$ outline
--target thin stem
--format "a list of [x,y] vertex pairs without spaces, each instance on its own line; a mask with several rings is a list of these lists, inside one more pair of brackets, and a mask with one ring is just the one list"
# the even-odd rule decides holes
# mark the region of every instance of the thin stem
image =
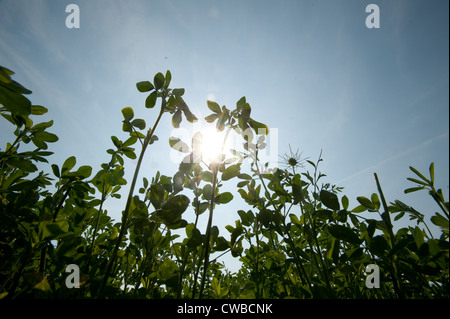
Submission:
[[[304,283],[305,280],[311,290],[311,284],[306,273],[304,268],[302,264],[297,262],[295,264],[300,277],[303,283]],[[295,245],[290,234],[287,230],[287,227],[284,219],[282,217],[282,220],[283,226],[287,236],[288,236],[288,242],[291,247],[292,252],[297,260],[300,261],[300,259],[295,249]],[[257,173],[260,180],[266,193],[270,194],[260,173],[257,169]],[[273,201],[271,196],[267,196],[271,204],[277,212],[278,214],[282,215],[281,211],[279,209],[275,204]],[[256,151],[255,158],[255,162],[257,168],[258,166],[258,155]],[[305,277],[302,276],[302,272],[303,274]]]
[[204,262],[203,273],[200,288],[199,299],[202,299],[205,282],[207,272],[209,264],[210,242],[212,222],[214,207],[217,182],[218,166],[214,164],[213,171],[213,178],[212,182],[213,184],[211,198],[209,213],[209,217],[207,227],[206,233],[205,248],[205,257]]
[[127,224],[128,220],[129,210],[133,196],[135,186],[142,161],[147,147],[164,112],[166,103],[164,95],[162,98],[162,103],[160,112],[154,125],[149,131],[143,143],[142,148],[135,170],[126,204],[126,206],[122,216],[122,222],[121,227],[118,238],[110,259],[106,267],[105,274],[101,285],[99,290],[98,297],[102,297],[103,291],[105,287],[110,274],[118,252],[120,245],[127,230]]

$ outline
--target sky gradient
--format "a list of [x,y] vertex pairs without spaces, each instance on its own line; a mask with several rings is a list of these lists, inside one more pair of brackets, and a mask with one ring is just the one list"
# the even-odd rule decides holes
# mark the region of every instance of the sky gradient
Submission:
[[[373,172],[377,173],[388,201],[399,199],[425,214],[427,222],[438,208],[425,192],[405,195],[402,190],[415,185],[405,179],[412,176],[410,165],[427,174],[430,162],[435,162],[437,187],[442,188],[448,201],[449,188],[449,2],[444,0],[372,1],[174,1],[99,1],[0,0],[0,64],[16,72],[14,79],[34,92],[29,97],[33,104],[43,105],[50,111],[39,120],[55,120],[51,131],[59,136],[59,141],[48,148],[55,153],[49,161],[60,165],[71,155],[77,156],[77,165],[91,165],[95,173],[110,158],[105,149],[112,148],[111,134],[125,140],[126,134],[121,131],[122,107],[130,106],[151,126],[158,112],[144,108],[145,95],[136,90],[136,82],[152,79],[157,72],[172,71],[172,88],[186,88],[185,100],[198,119],[210,114],[205,101],[211,99],[230,108],[244,95],[252,107],[252,117],[278,130],[279,156],[289,152],[289,145],[314,161],[323,150],[321,171],[327,175],[325,182],[345,187],[344,192],[349,198],[351,208],[357,206],[356,196],[370,196],[376,189]],[[179,164],[167,161],[170,152],[168,137],[177,133],[171,126],[170,117],[166,115],[157,131],[160,140],[150,148],[140,175],[150,178],[158,171],[172,177]],[[236,191],[235,204],[217,210],[213,220],[224,236],[229,237],[223,226],[234,223],[241,205]],[[372,2],[380,7],[380,29],[368,29],[365,24],[367,14],[364,9]],[[66,5],[76,3],[80,9],[80,29],[66,29]],[[110,215],[119,221],[124,201],[111,199],[107,202]],[[3,119],[0,128],[0,148],[11,140],[11,126]],[[129,160],[125,166],[127,180],[131,180],[134,164]],[[181,126],[187,129],[193,128],[184,120]],[[122,198],[126,197],[128,185],[122,189]],[[227,186],[234,189],[236,181]]]

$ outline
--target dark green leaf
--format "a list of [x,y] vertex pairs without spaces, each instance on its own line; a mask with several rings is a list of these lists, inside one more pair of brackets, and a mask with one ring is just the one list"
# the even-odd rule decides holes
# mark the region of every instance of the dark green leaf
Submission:
[[37,168],[30,160],[22,159],[18,157],[10,157],[6,162],[8,165],[19,169],[25,172],[33,172],[37,171]]
[[35,138],[36,138],[44,142],[46,142],[50,143],[58,141],[58,136],[52,133],[51,133],[44,131],[38,131],[33,134]]
[[340,206],[338,198],[336,194],[329,192],[325,190],[321,190],[320,195],[320,199],[325,206],[331,209],[335,210],[339,210],[340,208]]
[[219,203],[220,204],[226,204],[230,202],[233,198],[233,195],[229,192],[225,192],[223,193],[222,193],[215,198],[215,202]]
[[150,201],[154,207],[156,209],[160,209],[163,201],[164,200],[165,192],[164,188],[159,184],[152,184],[150,187],[150,193],[149,198],[150,196]]
[[438,213],[435,213],[435,215],[431,217],[431,220],[433,224],[442,228],[445,229],[449,230],[449,220],[442,215]]
[[374,209],[376,208],[374,204],[367,198],[362,196],[358,196],[360,197],[357,197],[358,202],[365,207],[369,209]]
[[344,226],[340,225],[330,225],[328,229],[330,230],[331,235],[337,239],[343,240],[350,243],[355,244],[360,244],[361,241],[354,231]]
[[176,88],[178,89],[173,89],[172,92],[172,94],[176,96],[177,97],[181,97],[183,94],[184,96],[185,90],[184,88]]
[[166,72],[165,79],[164,87],[167,88],[169,87],[171,81],[172,75],[171,77],[171,73],[168,69]]
[[164,80],[164,75],[161,73],[157,73],[154,78],[154,85],[157,90],[161,89],[164,85],[165,79]]
[[230,165],[230,166],[226,168],[222,175],[222,180],[225,181],[237,176],[239,174],[240,170],[240,164],[233,164],[235,165]]
[[206,200],[211,200],[212,196],[211,197],[212,191],[212,186],[210,184],[206,184],[203,188],[203,195]]
[[138,128],[142,130],[145,129],[146,125],[145,120],[141,119],[134,119],[131,123],[133,126]]
[[404,192],[405,194],[414,192],[419,190],[423,190],[425,187],[423,186],[419,186],[421,187],[416,187],[405,189]]
[[347,210],[349,205],[349,200],[347,196],[345,194],[341,199],[341,200],[343,207],[344,210]]
[[14,92],[0,85],[0,103],[8,109],[12,113],[25,117],[31,114],[31,102],[21,94]]
[[139,92],[146,92],[150,91],[154,89],[154,86],[150,83],[152,82],[146,81],[142,81],[137,83],[136,82],[136,86]]
[[56,177],[60,178],[60,173],[58,165],[54,164],[51,165],[53,173]]
[[268,135],[269,131],[267,126],[264,124],[256,121],[252,119],[249,119],[248,123],[255,131],[258,135]]
[[158,95],[156,91],[154,91],[146,98],[145,105],[146,108],[153,108],[155,106],[157,98]]
[[241,113],[241,117],[244,123],[247,123],[249,121],[251,112],[251,108],[249,104],[247,103],[245,103],[242,109]]

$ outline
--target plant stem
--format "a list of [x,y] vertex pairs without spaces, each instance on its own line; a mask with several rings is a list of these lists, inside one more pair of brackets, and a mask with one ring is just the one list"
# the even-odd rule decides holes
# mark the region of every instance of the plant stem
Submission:
[[162,98],[161,110],[153,127],[149,131],[143,143],[142,148],[135,170],[126,204],[126,206],[122,216],[122,222],[121,227],[117,241],[112,253],[111,257],[106,267],[105,274],[101,285],[98,294],[99,299],[103,296],[103,292],[110,274],[118,252],[120,245],[127,230],[128,217],[134,190],[140,168],[146,149],[149,144],[157,126],[165,110],[166,103],[164,95]]
[[209,262],[209,255],[211,231],[213,214],[214,208],[216,188],[217,181],[218,167],[217,165],[214,165],[213,170],[213,176],[212,185],[213,183],[210,206],[209,216],[206,233],[205,248],[205,257],[204,262],[203,273],[200,288],[199,299],[202,299],[206,276],[208,268]]
[[[389,211],[378,177],[375,172],[374,175],[379,193],[381,198],[382,204],[385,211],[381,216],[386,225],[391,244],[391,247],[394,247],[396,243],[396,239],[393,231],[393,227],[390,216]],[[401,299],[405,298],[398,279],[397,268],[398,263],[396,254],[392,258],[392,263],[391,265],[393,269],[392,273],[394,289],[397,295]]]
[[[307,283],[310,289],[312,287],[305,270],[303,266],[300,262],[300,259],[295,249],[295,245],[289,231],[287,231],[287,227],[285,221],[282,214],[280,210],[275,204],[273,201],[271,196],[267,196],[271,204],[277,212],[279,214],[280,214],[284,229],[288,238],[288,243],[290,246],[293,254],[297,261],[295,264],[302,283]],[[261,175],[261,174],[257,168],[257,173],[260,180],[265,190],[266,194],[270,194]],[[255,161],[256,167],[258,167],[258,155],[256,152]]]

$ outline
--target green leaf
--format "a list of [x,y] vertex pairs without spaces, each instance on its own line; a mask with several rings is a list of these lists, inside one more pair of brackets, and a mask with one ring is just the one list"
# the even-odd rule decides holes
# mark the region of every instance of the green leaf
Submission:
[[358,202],[365,207],[369,209],[376,209],[375,205],[367,198],[362,196],[358,196],[360,197],[357,197]]
[[181,97],[183,94],[184,96],[185,90],[184,88],[177,88],[172,90],[172,94],[176,96],[177,97]]
[[340,225],[330,225],[328,228],[332,236],[336,238],[337,239],[343,240],[352,244],[359,245],[361,242],[360,238],[356,235],[354,231],[344,226]]
[[169,87],[171,81],[172,75],[171,77],[171,73],[168,69],[166,72],[165,79],[164,87],[167,88]]
[[211,123],[213,123],[219,116],[219,114],[213,113],[214,114],[210,114],[210,115],[205,117],[206,122]]
[[207,200],[211,200],[212,196],[211,197],[212,193],[212,186],[210,184],[206,184],[203,188],[202,190],[203,194],[203,197]]
[[124,121],[122,126],[122,130],[125,132],[127,132],[134,133],[133,128],[133,127],[130,122],[128,122]]
[[70,156],[72,157],[67,158],[63,164],[61,170],[61,175],[65,175],[63,174],[67,171],[68,172],[75,166],[76,162],[76,158],[74,156]]
[[29,160],[23,159],[15,156],[13,157],[9,157],[6,162],[8,165],[23,171],[26,172],[33,172],[37,171],[37,167]]
[[130,107],[126,107],[122,109],[122,113],[124,117],[125,121],[129,121],[128,122],[134,117],[134,112],[132,108]]
[[421,187],[416,187],[405,189],[404,192],[405,194],[410,193],[417,191],[422,190],[426,187],[423,186],[419,186]]
[[431,220],[433,224],[447,230],[448,232],[449,228],[449,220],[442,215],[438,213],[435,213],[435,215],[431,217]]
[[48,277],[44,277],[40,282],[33,286],[33,289],[39,290],[43,292],[51,292],[51,290],[52,290],[47,278]]
[[68,221],[66,220],[62,220],[60,221],[53,222],[49,221],[44,221],[39,224],[40,238],[43,239],[55,239],[59,236],[64,234],[68,232]]
[[186,104],[183,105],[185,106],[181,107],[181,109],[183,112],[188,122],[193,123],[197,122],[198,120],[198,119],[190,110]]
[[[4,75],[4,81],[1,81],[0,86],[2,86],[12,91],[13,92],[20,94],[31,94],[32,92],[24,87],[19,83],[13,80],[9,77],[7,73],[9,71],[5,71],[7,72],[0,73]],[[7,69],[3,68],[3,72],[4,71]]]
[[245,124],[246,123],[249,121],[251,112],[251,108],[249,104],[247,103],[246,102],[242,108],[241,115],[241,117]]
[[420,228],[416,226],[414,229],[413,234],[413,236],[417,246],[417,248],[420,248],[424,242],[424,236],[423,232]]
[[136,83],[136,86],[139,92],[146,92],[150,91],[154,89],[154,87],[151,82],[147,81],[143,81]]
[[220,204],[226,204],[230,202],[233,198],[233,195],[229,192],[225,192],[223,193],[222,193],[215,198],[215,202],[219,203]]
[[157,73],[154,78],[154,83],[155,87],[157,90],[161,89],[164,85],[165,81],[164,76],[162,73]]
[[243,108],[246,103],[246,99],[244,95],[236,104],[237,109],[239,110]]
[[153,108],[155,106],[157,98],[158,95],[156,91],[154,91],[146,98],[145,105],[146,108]]
[[249,175],[245,173],[242,173],[237,175],[239,179],[250,180],[253,178]]
[[169,143],[170,147],[180,152],[187,153],[189,152],[189,146],[178,138],[172,137],[169,138]]
[[381,203],[377,194],[375,193],[374,192],[371,196],[371,200],[376,209],[379,210],[381,206]]
[[240,170],[240,164],[235,164],[226,168],[222,175],[222,180],[225,181],[237,176],[239,174]]
[[38,105],[32,105],[31,108],[31,114],[34,115],[42,115],[48,112],[48,109],[42,106]]
[[427,182],[421,181],[417,179],[413,178],[409,178],[408,176],[407,180],[411,181],[418,184],[425,186],[428,186],[429,184]]
[[141,119],[135,119],[131,122],[131,126],[132,124],[133,126],[138,128],[142,130],[145,129],[146,125],[145,120]]
[[31,102],[21,94],[14,92],[0,85],[0,103],[8,110],[12,113],[25,117],[31,114]]
[[213,101],[207,100],[207,105],[210,110],[216,113],[220,114],[222,112],[220,107],[217,103]]
[[425,176],[421,174],[418,170],[411,166],[409,166],[410,170],[412,171],[421,178],[428,184],[426,185],[430,185],[432,184]]
[[80,167],[79,167],[75,174],[82,179],[87,178],[91,175],[92,171],[92,167],[87,165],[85,165]]
[[429,170],[430,174],[431,184],[434,185],[434,163],[433,161],[430,165]]
[[160,209],[163,201],[164,201],[165,191],[163,187],[159,184],[152,184],[150,187],[150,192],[149,197],[150,201],[154,207],[156,209]]
[[325,206],[333,210],[339,210],[340,208],[340,206],[338,198],[336,194],[329,192],[325,190],[321,190],[320,195],[320,199]]
[[380,256],[384,256],[386,251],[390,249],[389,245],[385,238],[383,236],[379,235],[374,237],[370,240],[370,246],[369,244],[370,251],[376,255]]
[[174,114],[172,117],[172,124],[174,128],[179,128],[180,124],[182,120],[181,110],[179,108]]
[[190,201],[188,197],[184,195],[177,195],[170,199],[163,205],[161,210],[156,213],[158,217],[162,218],[167,225],[176,224],[180,219],[182,213],[186,210],[189,205]]
[[56,177],[60,178],[60,173],[58,165],[54,164],[51,165],[53,173]]
[[58,136],[52,133],[51,133],[44,131],[38,131],[33,134],[35,138],[36,138],[44,142],[48,142],[50,143],[58,141]]
[[252,119],[249,119],[248,123],[255,131],[258,135],[268,135],[269,131],[268,127],[264,124],[256,121]]
[[344,210],[347,210],[349,205],[349,200],[347,196],[345,194],[341,199],[342,205]]

